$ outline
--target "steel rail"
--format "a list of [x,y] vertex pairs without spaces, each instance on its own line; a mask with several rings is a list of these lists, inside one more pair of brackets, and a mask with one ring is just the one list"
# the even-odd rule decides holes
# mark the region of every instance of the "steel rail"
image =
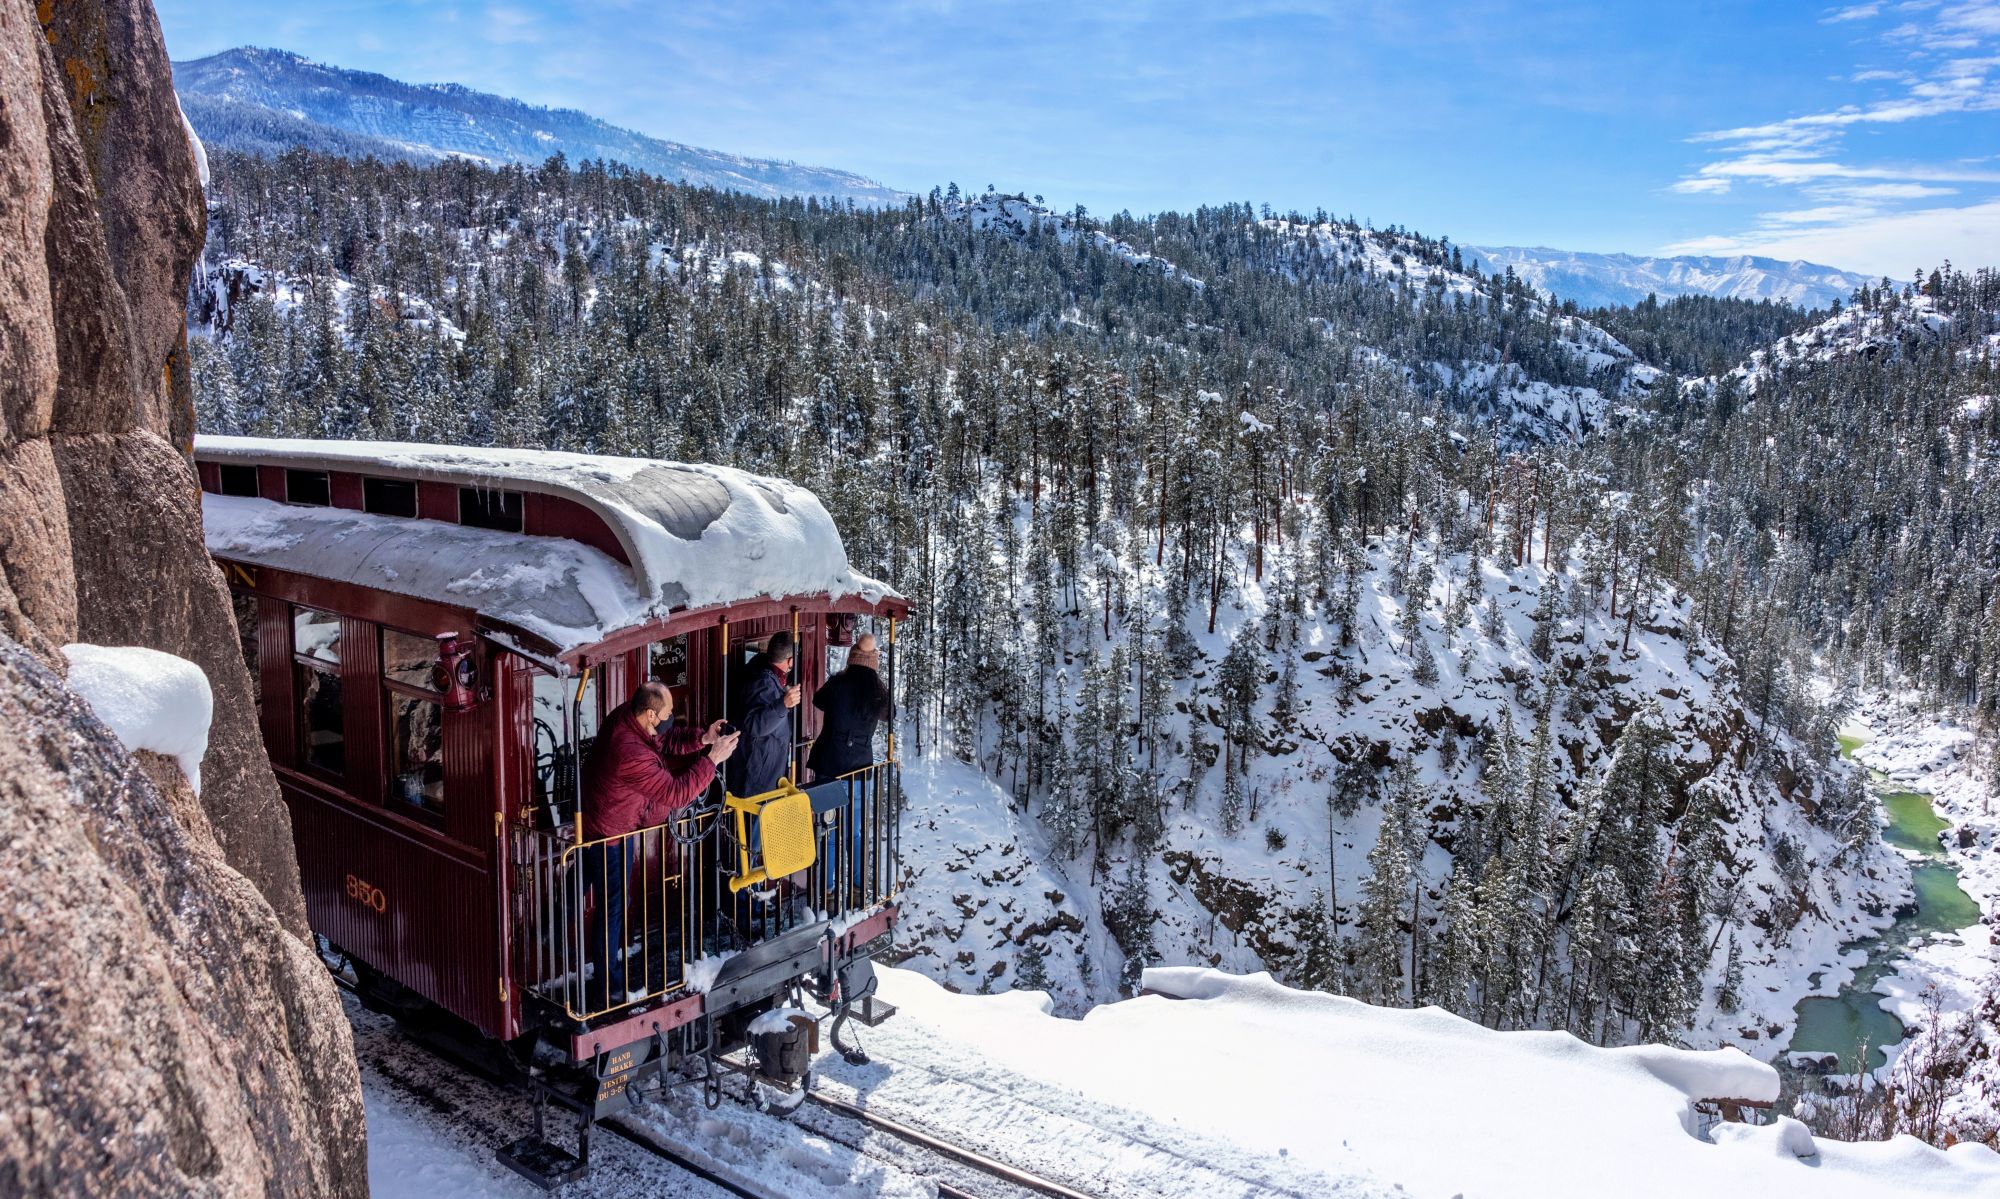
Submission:
[[598,1122],[598,1126],[636,1147],[665,1161],[688,1173],[743,1199],[785,1199],[775,1189],[759,1191],[720,1174],[697,1162],[677,1150],[625,1125],[621,1119],[609,1118]]
[[[816,1092],[807,1092],[806,1101],[855,1120],[879,1131],[961,1163],[1004,1182],[1059,1199],[1095,1199],[1095,1197],[977,1152],[958,1146],[922,1131],[889,1119],[857,1105]],[[940,1195],[944,1195],[947,1184],[939,1183]]]

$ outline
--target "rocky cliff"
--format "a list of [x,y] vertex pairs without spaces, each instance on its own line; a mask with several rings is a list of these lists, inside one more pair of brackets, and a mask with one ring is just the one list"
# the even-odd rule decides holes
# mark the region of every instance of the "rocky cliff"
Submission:
[[[0,777],[0,855],[0,1088],[0,1193],[359,1193],[366,1188],[362,1111],[350,1042],[334,988],[309,951],[289,827],[260,740],[223,581],[202,550],[198,490],[184,454],[193,422],[185,363],[184,294],[204,229],[203,199],[156,18],[143,0],[0,0]],[[59,646],[72,641],[149,646],[192,660],[208,674],[217,707],[198,801],[174,773],[153,783],[61,683]]]

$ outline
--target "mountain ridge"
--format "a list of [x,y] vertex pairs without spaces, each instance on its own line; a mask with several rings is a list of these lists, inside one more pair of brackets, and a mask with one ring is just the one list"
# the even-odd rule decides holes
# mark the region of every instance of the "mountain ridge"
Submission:
[[1623,252],[1587,252],[1540,246],[1466,246],[1464,250],[1488,271],[1513,270],[1531,285],[1586,308],[1639,303],[1651,293],[1663,299],[1690,294],[1739,299],[1781,301],[1805,308],[1826,308],[1836,301],[1844,303],[1856,288],[1874,282],[1866,275],[1804,260],[1783,260],[1758,256],[1648,255]]
[[302,142],[317,148],[426,162],[457,156],[490,165],[517,163],[536,166],[558,151],[575,163],[602,158],[676,180],[764,197],[829,196],[875,207],[900,203],[907,194],[853,172],[695,147],[626,129],[576,109],[539,106],[453,82],[411,83],[378,73],[337,67],[286,50],[240,47],[174,64],[175,87],[199,136],[217,147],[264,153]]

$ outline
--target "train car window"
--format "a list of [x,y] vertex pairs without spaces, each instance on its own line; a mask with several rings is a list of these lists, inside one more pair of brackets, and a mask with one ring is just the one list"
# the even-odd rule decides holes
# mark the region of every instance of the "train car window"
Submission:
[[[536,719],[546,723],[558,739],[564,727],[564,710],[576,694],[577,680],[573,678],[559,678],[539,671],[534,675],[533,688],[534,715]],[[599,723],[599,706],[597,700],[597,674],[593,672],[584,686],[579,725],[575,732],[580,741],[588,741],[596,736]]]
[[523,530],[523,509],[522,496],[520,492],[477,488],[460,488],[460,523],[466,526],[518,533]]
[[385,628],[380,631],[382,675],[390,751],[388,758],[390,800],[411,806],[427,817],[442,818],[445,802],[442,748],[443,708],[435,688],[433,669],[437,661],[437,639]]
[[292,504],[314,506],[331,506],[330,483],[327,472],[286,469],[286,501]]
[[382,670],[384,680],[431,694],[435,693],[434,669],[438,661],[439,648],[437,639],[385,628],[381,631],[382,643]]
[[300,710],[301,750],[307,764],[336,776],[345,774],[343,695],[341,681],[337,673],[301,662],[295,665]]
[[363,507],[367,513],[412,518],[417,517],[417,487],[413,481],[367,477],[363,481]]
[[760,637],[740,639],[733,644],[733,660],[730,667],[733,676],[748,667],[751,662],[767,648],[770,638],[768,634]]
[[340,618],[332,614],[303,607],[294,607],[293,612],[293,653],[299,657],[338,666],[341,660],[340,651],[341,625]]
[[442,753],[442,705],[435,700],[408,695],[398,690],[390,690],[387,696],[392,748],[390,797],[432,816],[441,817],[444,810],[444,775]]
[[257,468],[253,465],[225,464],[219,466],[220,495],[255,498],[260,494]]
[[343,693],[339,672],[341,624],[337,615],[297,606],[293,610],[294,691],[299,708],[300,757],[308,765],[337,777],[345,773],[344,716]]

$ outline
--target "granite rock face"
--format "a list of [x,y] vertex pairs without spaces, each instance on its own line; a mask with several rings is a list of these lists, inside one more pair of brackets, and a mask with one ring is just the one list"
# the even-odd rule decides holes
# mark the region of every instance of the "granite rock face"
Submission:
[[[337,993],[309,946],[290,827],[262,744],[224,582],[202,547],[198,486],[186,455],[193,429],[185,346],[185,287],[204,233],[204,206],[158,23],[147,0],[0,0],[0,689],[0,945],[0,1194],[358,1194],[366,1191],[364,1129],[356,1068]],[[62,687],[60,646],[73,641],[152,647],[192,660],[207,673],[217,705],[198,799],[171,770],[155,785]]]
[[11,640],[0,643],[0,880],[0,1038],[0,1195],[317,1195],[365,1193],[358,1081],[348,1029],[317,954],[278,923],[258,890],[226,862],[177,766],[152,754],[129,755],[51,668]]

